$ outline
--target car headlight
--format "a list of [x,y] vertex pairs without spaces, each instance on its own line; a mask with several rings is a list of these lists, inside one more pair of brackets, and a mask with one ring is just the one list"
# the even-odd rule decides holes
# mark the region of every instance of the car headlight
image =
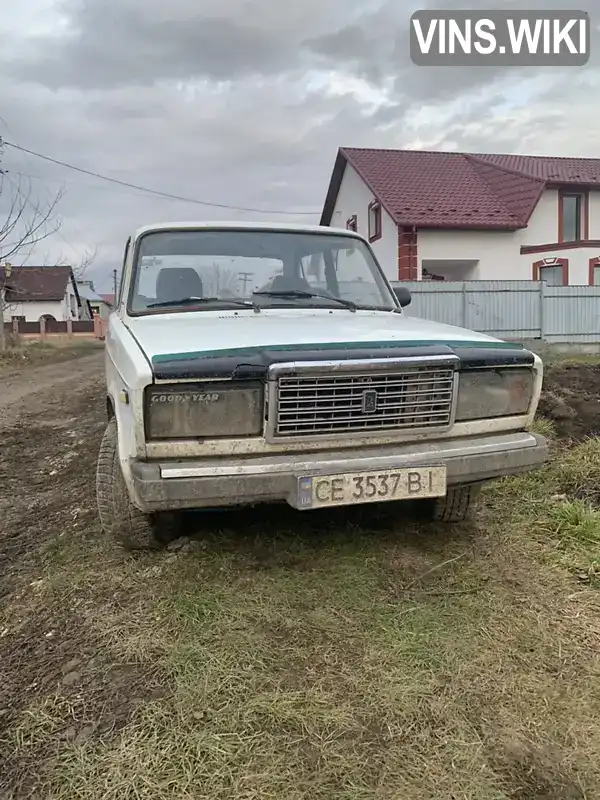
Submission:
[[534,386],[534,372],[531,368],[515,368],[501,369],[484,369],[460,373],[456,421],[476,420],[478,419],[527,414],[532,398]]
[[262,432],[264,412],[263,407],[264,388],[261,383],[248,381],[236,383],[231,382],[204,384],[155,385],[147,387],[145,395],[145,426],[147,440],[234,437],[257,436]]

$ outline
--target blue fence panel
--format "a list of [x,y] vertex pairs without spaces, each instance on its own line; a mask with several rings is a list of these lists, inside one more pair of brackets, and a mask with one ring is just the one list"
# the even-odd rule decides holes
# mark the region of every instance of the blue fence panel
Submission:
[[410,316],[427,319],[446,324],[459,326],[463,327],[462,323],[463,307],[463,298],[462,283],[445,282],[426,282],[407,282],[402,285],[405,285],[410,289],[412,297],[411,304],[403,310]]
[[464,320],[464,327],[480,331],[501,338],[535,338],[540,336],[541,332],[540,312],[541,308],[539,287],[528,281],[508,282],[500,281],[465,282],[466,304],[466,312]]
[[550,343],[591,343],[600,341],[600,286],[545,286],[543,290],[544,325],[543,338]]
[[541,284],[530,281],[476,281],[454,282],[405,282],[412,295],[412,303],[404,310],[408,315],[475,330],[500,338],[540,338],[543,315]]

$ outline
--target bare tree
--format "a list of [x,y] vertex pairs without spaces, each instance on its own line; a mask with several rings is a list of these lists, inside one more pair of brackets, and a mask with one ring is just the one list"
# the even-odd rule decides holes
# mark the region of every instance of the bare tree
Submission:
[[[46,201],[41,201],[34,196],[30,181],[9,179],[5,171],[0,170],[0,265],[12,264],[15,260],[19,265],[25,265],[37,246],[42,242],[58,232],[62,223],[57,216],[57,209],[64,193],[62,189]],[[0,350],[5,349],[6,343],[4,324],[4,315],[7,307],[6,294],[10,280],[5,267],[0,273]]]

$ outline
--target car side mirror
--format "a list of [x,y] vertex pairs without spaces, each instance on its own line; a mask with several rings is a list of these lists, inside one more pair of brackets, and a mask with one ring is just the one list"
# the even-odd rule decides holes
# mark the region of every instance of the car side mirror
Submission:
[[407,287],[403,286],[394,286],[393,290],[399,303],[401,307],[405,307],[411,304],[411,292]]

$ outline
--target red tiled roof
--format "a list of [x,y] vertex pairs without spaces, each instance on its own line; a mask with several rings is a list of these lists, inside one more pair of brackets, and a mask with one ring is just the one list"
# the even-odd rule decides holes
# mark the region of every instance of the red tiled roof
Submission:
[[548,183],[589,185],[596,184],[600,185],[600,159],[584,158],[550,157],[493,154],[484,154],[471,156],[499,167],[521,173]]
[[60,301],[64,298],[68,282],[72,277],[72,270],[70,266],[56,266],[54,267],[12,267],[10,275],[6,276],[4,267],[0,267],[0,287],[6,287],[5,297],[7,302],[46,301]]
[[600,185],[600,159],[577,159],[491,154],[476,154],[445,152],[341,148],[338,153],[321,218],[321,224],[329,226],[346,164],[351,164],[376,197],[399,225],[426,228],[467,228],[513,230],[525,227],[545,187],[550,184]]

